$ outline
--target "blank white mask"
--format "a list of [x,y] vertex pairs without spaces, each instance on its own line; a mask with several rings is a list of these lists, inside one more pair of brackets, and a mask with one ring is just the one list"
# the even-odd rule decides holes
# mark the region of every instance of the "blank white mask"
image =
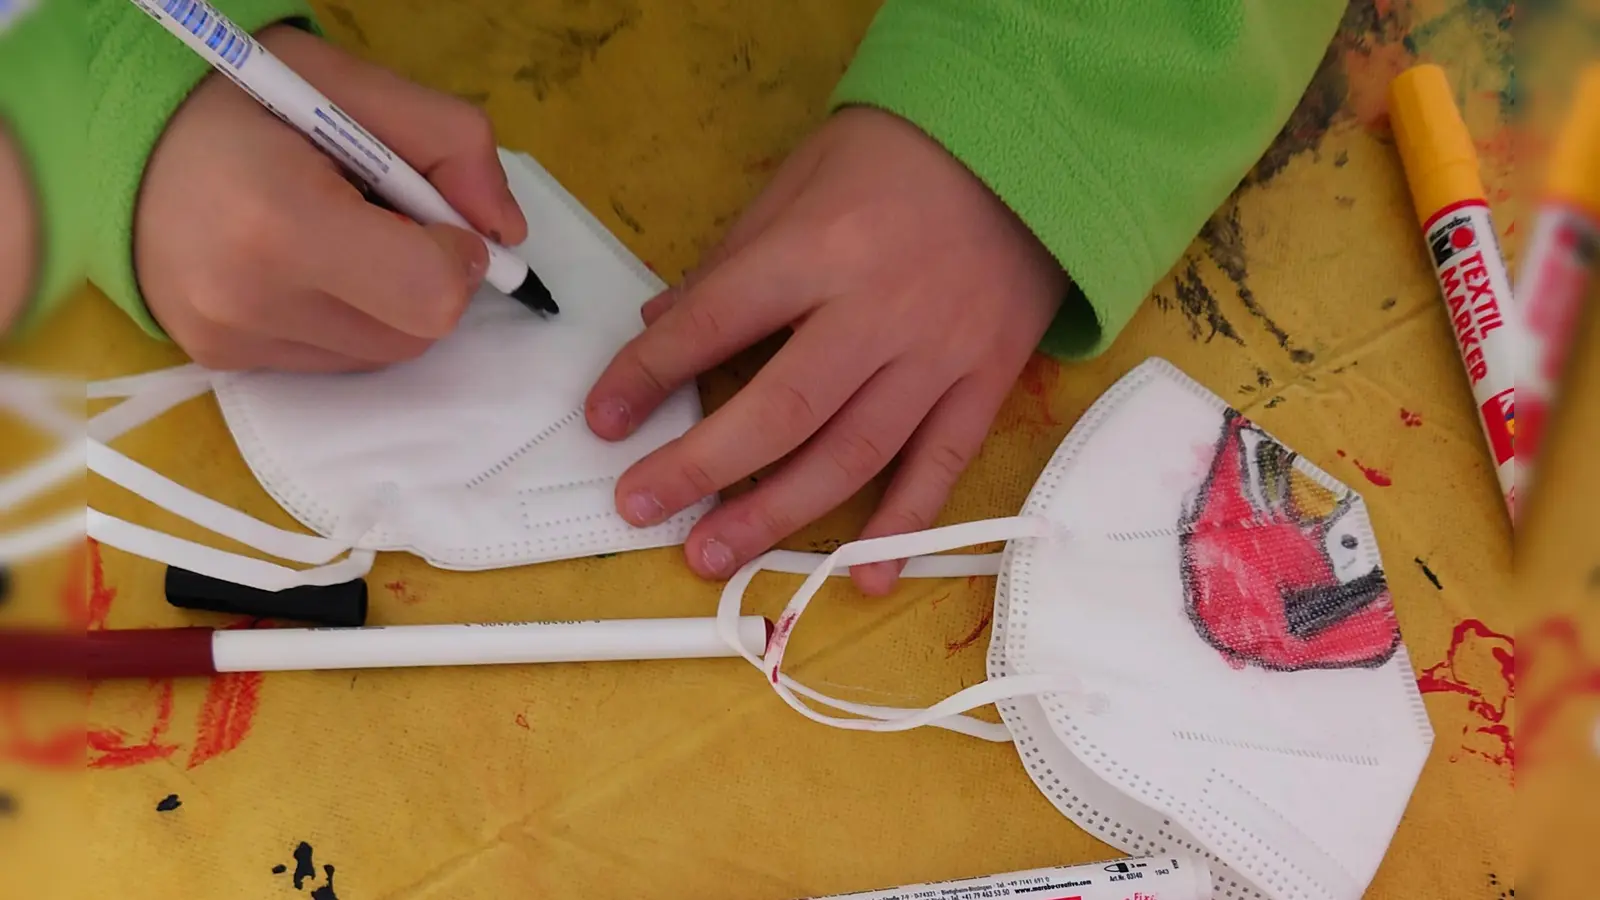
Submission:
[[[486,287],[475,297],[455,331],[416,360],[366,374],[315,375],[266,372],[219,373],[188,366],[90,384],[90,397],[125,399],[89,423],[89,467],[99,474],[165,508],[268,554],[315,566],[304,570],[219,551],[90,511],[89,535],[120,549],[223,580],[268,590],[349,580],[369,570],[375,550],[406,550],[443,569],[479,570],[678,544],[713,501],[705,501],[652,528],[633,528],[614,511],[614,483],[630,465],[699,422],[702,410],[693,384],[677,392],[632,437],[612,444],[592,435],[583,416],[584,396],[618,349],[641,330],[640,306],[665,287],[531,158],[501,152],[509,184],[528,221],[530,239],[516,250],[542,278],[563,307],[559,316],[544,318]],[[280,530],[194,493],[107,446],[116,436],[205,391],[213,391],[233,438],[255,477],[279,504],[317,535]]]
[[[1346,487],[1288,450],[1163,360],[1149,360],[1117,383],[1084,415],[1049,462],[1020,516],[847,544],[825,558],[779,551],[752,562],[728,584],[718,616],[730,640],[743,592],[759,569],[811,573],[786,609],[763,658],[745,654],[786,702],[813,720],[852,730],[895,731],[930,725],[997,741],[1014,741],[1028,774],[1061,812],[1095,836],[1135,855],[1194,853],[1211,862],[1219,900],[1358,900],[1387,850],[1431,746],[1432,732],[1403,646],[1364,503]],[[923,711],[846,703],[811,690],[780,672],[790,633],[824,579],[853,565],[909,557],[908,577],[998,574],[987,680]],[[927,555],[991,540],[1008,542],[1003,555]],[[988,702],[999,704],[1003,726],[961,715]]]

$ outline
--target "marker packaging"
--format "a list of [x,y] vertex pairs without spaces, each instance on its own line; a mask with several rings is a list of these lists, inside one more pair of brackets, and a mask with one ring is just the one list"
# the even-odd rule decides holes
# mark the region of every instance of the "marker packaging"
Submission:
[[1038,869],[1029,871],[839,895],[816,900],[993,900],[1012,897],[1028,900],[1212,900],[1212,876],[1205,863],[1187,856],[1126,859],[1074,866]]

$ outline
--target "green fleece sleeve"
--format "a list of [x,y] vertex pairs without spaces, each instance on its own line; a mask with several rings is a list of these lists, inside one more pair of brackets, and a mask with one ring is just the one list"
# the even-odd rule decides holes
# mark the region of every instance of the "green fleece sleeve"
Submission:
[[82,284],[86,197],[82,169],[84,142],[85,51],[81,17],[75,0],[44,0],[32,3],[0,3],[0,125],[17,147],[33,192],[33,214],[37,248],[27,305],[12,330],[12,336],[26,333],[61,300]]
[[[128,0],[88,0],[89,78],[88,172],[93,183],[93,232],[88,263],[88,278],[153,336],[166,336],[146,309],[134,269],[133,246],[134,214],[146,164],[167,123],[196,84],[211,70],[208,64]],[[254,33],[275,22],[292,21],[310,28],[312,19],[304,0],[213,0],[211,4],[244,30]]]
[[1311,79],[1342,14],[1341,0],[886,0],[834,95],[834,105],[867,104],[894,112],[919,126],[979,176],[1023,219],[1066,269],[1076,286],[1040,348],[1057,357],[1086,357],[1104,350],[1282,128]]

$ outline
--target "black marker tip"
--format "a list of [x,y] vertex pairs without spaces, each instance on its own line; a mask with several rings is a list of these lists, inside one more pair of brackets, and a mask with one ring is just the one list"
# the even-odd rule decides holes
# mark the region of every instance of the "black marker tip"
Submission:
[[522,284],[511,292],[511,296],[530,310],[544,314],[554,315],[559,313],[560,309],[546,286],[534,272],[530,269]]

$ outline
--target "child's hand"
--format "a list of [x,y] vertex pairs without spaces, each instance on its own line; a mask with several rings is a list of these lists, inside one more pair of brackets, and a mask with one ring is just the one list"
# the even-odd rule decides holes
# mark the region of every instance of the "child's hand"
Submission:
[[[373,368],[416,356],[453,329],[487,267],[487,251],[480,237],[448,226],[423,227],[369,203],[329,158],[222,76],[209,75],[174,116],[149,162],[136,214],[135,264],[149,309],[168,334],[200,364],[221,369],[266,368],[325,371]],[[412,84],[293,27],[273,26],[257,36],[264,45],[426,176],[477,230],[505,244],[519,244],[526,236],[526,222],[507,188],[489,121],[477,109],[455,98]]]
[[32,187],[28,179],[26,166],[15,144],[8,135],[3,122],[0,122],[0,337],[5,333],[21,311],[31,291],[38,267],[37,238],[37,222]]
[[[901,466],[863,537],[928,528],[981,443],[1003,400],[1058,309],[1069,279],[1047,250],[973,174],[915,127],[888,113],[859,107],[838,113],[792,156],[687,286],[653,298],[644,308],[647,330],[618,353],[586,401],[588,423],[600,437],[617,440],[632,432],[673,389],[785,326],[795,331],[784,347],[736,397],[682,437],[648,456],[623,476],[616,491],[620,513],[635,525],[650,525],[786,456],[784,465],[750,492],[721,506],[697,524],[686,545],[688,562],[703,577],[722,577],[849,497],[900,453]],[[869,594],[892,590],[900,568],[888,563],[856,569],[854,579]]]

